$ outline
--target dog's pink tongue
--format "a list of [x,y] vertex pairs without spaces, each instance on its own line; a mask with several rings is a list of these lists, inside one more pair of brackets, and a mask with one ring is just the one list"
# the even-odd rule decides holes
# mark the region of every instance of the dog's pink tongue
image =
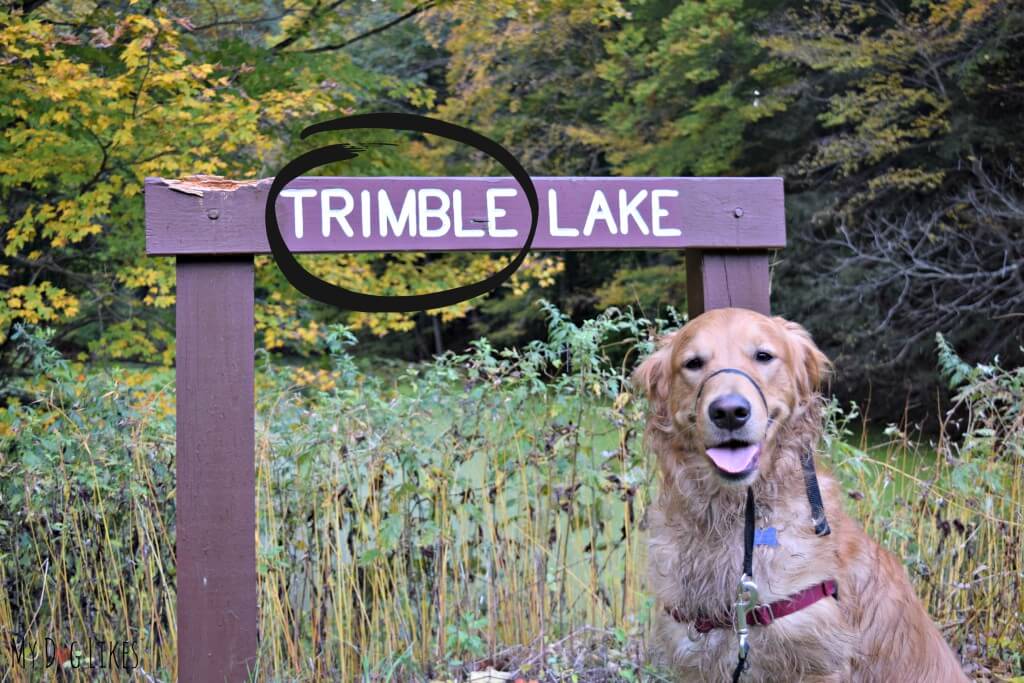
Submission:
[[706,453],[721,470],[735,474],[748,470],[761,449],[759,443],[738,448],[714,447],[706,449]]

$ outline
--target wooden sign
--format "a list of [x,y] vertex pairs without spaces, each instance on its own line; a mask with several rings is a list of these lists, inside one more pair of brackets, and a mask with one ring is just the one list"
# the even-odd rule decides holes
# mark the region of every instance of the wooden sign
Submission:
[[[254,254],[271,253],[267,238],[267,201],[272,180],[238,181],[195,175],[181,180],[147,179],[145,187],[146,241],[148,255],[176,257],[176,376],[177,468],[176,559],[178,680],[247,682],[256,659],[258,638],[254,445]],[[734,306],[769,312],[769,251],[785,246],[783,184],[780,178],[535,178],[540,213],[532,250],[593,250],[686,249],[687,309],[692,318],[707,309]],[[511,178],[360,178],[298,177],[283,189],[274,206],[284,244],[293,252],[520,251],[525,243],[532,216],[522,188]]]
[[[278,222],[287,247],[294,252],[385,252],[516,251],[524,244],[530,224],[530,210],[518,184],[512,178],[444,177],[303,177],[289,183],[276,202]],[[783,187],[780,178],[534,178],[541,210],[532,250],[773,249],[785,246]],[[226,185],[224,181],[204,179],[174,181],[155,178],[146,181],[147,252],[152,255],[216,253],[268,253],[262,212],[271,180]]]

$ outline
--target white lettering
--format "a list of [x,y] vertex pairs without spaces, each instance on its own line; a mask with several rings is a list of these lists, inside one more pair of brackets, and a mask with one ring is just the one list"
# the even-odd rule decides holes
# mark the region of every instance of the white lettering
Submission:
[[492,237],[516,237],[519,232],[515,229],[500,229],[496,227],[496,219],[503,217],[507,214],[506,210],[497,208],[495,202],[498,197],[513,197],[517,195],[517,190],[513,188],[493,188],[486,191],[488,235]]
[[649,234],[649,229],[647,224],[643,217],[638,210],[639,204],[646,198],[648,191],[642,190],[631,200],[627,201],[627,191],[624,189],[620,189],[618,194],[619,200],[619,229],[623,235],[628,234],[630,216],[635,220],[641,232],[645,235]]
[[652,231],[655,236],[669,237],[682,235],[680,228],[662,228],[660,219],[668,215],[668,211],[660,207],[660,199],[663,197],[678,197],[678,190],[653,190],[651,194],[652,208]]
[[303,237],[304,227],[302,205],[302,198],[308,198],[315,197],[318,192],[314,189],[286,189],[281,192],[279,196],[293,198],[294,222],[295,236],[300,239]]
[[470,238],[483,237],[485,234],[483,230],[478,228],[464,229],[463,225],[462,204],[462,197],[461,190],[454,190],[453,195],[454,233],[456,237],[465,237]]
[[618,232],[611,209],[603,191],[597,190],[593,195],[591,204],[583,230],[584,236],[591,236],[596,221],[601,220],[605,221],[611,234],[618,234]]
[[[421,189],[418,193],[418,205],[419,233],[422,238],[437,238],[446,234],[451,229],[451,219],[448,214],[451,202],[447,194],[439,189]],[[432,198],[440,200],[440,206],[433,209],[428,208],[427,201]],[[440,220],[440,226],[432,229],[428,227],[429,218],[436,218]]]
[[[343,189],[326,189],[321,192],[321,224],[322,234],[325,238],[330,236],[331,219],[336,219],[347,237],[353,237],[353,232],[347,218],[354,206],[354,201],[351,193]],[[332,209],[330,203],[333,198],[343,198],[343,207],[339,209]]]
[[382,189],[378,191],[378,216],[379,228],[381,237],[387,237],[389,223],[395,236],[400,238],[403,234],[407,224],[412,238],[416,236],[415,206],[416,202],[415,190],[408,190],[403,201],[400,215],[396,217],[393,207],[386,191]]
[[371,234],[371,199],[369,190],[362,190],[360,193],[362,225],[362,237],[369,238]]
[[575,237],[579,235],[578,229],[572,228],[560,227],[558,224],[557,194],[555,188],[549,188],[548,193],[549,221],[549,232],[552,236],[559,237]]

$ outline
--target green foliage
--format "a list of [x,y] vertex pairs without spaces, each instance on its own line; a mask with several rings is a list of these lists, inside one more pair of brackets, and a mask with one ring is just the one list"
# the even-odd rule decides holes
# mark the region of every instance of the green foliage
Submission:
[[[174,487],[173,449],[168,447],[174,435],[172,374],[82,372],[48,345],[54,335],[18,328],[12,337],[47,388],[42,401],[26,406],[13,404],[0,413],[0,629],[8,640],[14,632],[28,635],[32,644],[48,637],[59,643],[83,642],[86,637],[111,643],[128,639],[153,645],[144,666],[153,673],[169,670],[175,654],[159,644],[173,642],[174,557],[173,553]],[[17,669],[4,671],[16,680],[27,680]],[[5,667],[16,667],[11,658],[5,655]],[[32,664],[36,676],[42,669],[39,661]]]
[[[600,669],[606,658],[627,669],[640,668],[640,649],[606,651],[612,627],[639,637],[650,606],[639,594],[640,523],[653,473],[639,444],[643,404],[630,398],[624,378],[629,366],[609,363],[607,352],[626,340],[641,353],[650,350],[650,336],[665,325],[613,311],[577,326],[548,304],[549,339],[502,351],[482,339],[466,354],[444,354],[428,365],[404,366],[395,378],[363,371],[351,352],[356,338],[341,326],[328,329],[324,341],[329,367],[311,372],[262,360],[258,376],[257,483],[260,535],[258,558],[263,619],[261,671],[350,680],[367,666],[405,678],[470,671],[501,642],[513,647],[513,661],[528,660],[541,615],[553,640],[575,633],[576,653]],[[6,410],[0,431],[3,477],[0,542],[5,574],[0,581],[0,609],[19,630],[72,636],[79,631],[117,635],[139,625],[146,670],[173,679],[173,556],[173,412],[166,398],[167,372],[85,375],[47,347],[45,338],[19,331],[19,340],[47,377],[49,402]],[[81,617],[59,618],[78,604],[93,605],[105,615],[93,630]],[[58,593],[42,590],[48,574],[39,568],[42,556],[62,580]],[[43,621],[31,620],[41,600]]]
[[[270,175],[285,160],[323,142],[297,139],[300,128],[329,114],[388,108],[422,110],[433,106],[435,91],[414,64],[377,59],[384,44],[373,30],[426,8],[405,2],[318,3],[223,3],[95,4],[53,1],[26,12],[9,3],[0,13],[0,203],[0,368],[0,399],[12,392],[7,378],[22,373],[10,334],[14,324],[46,324],[57,330],[56,344],[84,359],[171,363],[173,356],[174,261],[145,257],[142,185],[147,176],[178,177],[194,173],[219,174],[241,179]],[[397,294],[445,289],[497,270],[505,258],[465,255],[450,258],[408,255],[303,256],[305,266],[323,278],[360,290]],[[258,257],[256,327],[261,347],[304,354],[317,349],[325,318],[378,334],[411,328],[410,316],[344,315],[313,304],[293,290],[267,257]],[[417,159],[405,136],[390,135],[401,151],[375,144],[350,165],[323,171],[350,174],[415,174],[436,169]],[[393,30],[404,34],[407,60],[436,60],[436,52],[412,23],[398,21]],[[539,256],[518,274],[510,294],[549,282],[555,263]],[[443,311],[445,321],[465,316],[473,302]]]
[[[486,5],[464,2],[447,4],[427,27],[430,35],[449,54],[446,77],[449,95],[438,107],[438,113],[448,120],[472,122],[474,128],[503,143],[533,175],[603,175],[607,167],[600,157],[600,146],[578,138],[573,130],[597,119],[607,106],[608,98],[596,68],[604,52],[603,41],[628,14],[619,0],[580,3],[569,0],[545,0],[525,4],[508,0]],[[461,171],[480,172],[481,164],[467,157],[468,150],[441,144],[435,151]]]
[[[257,493],[261,622],[260,680],[455,679],[488,663],[545,681],[665,680],[645,667],[644,648],[654,602],[643,591],[644,538],[640,522],[655,487],[654,464],[640,442],[647,406],[633,395],[626,376],[668,325],[617,311],[577,324],[552,305],[543,305],[548,335],[519,349],[498,349],[482,338],[467,353],[441,355],[431,363],[390,367],[356,357],[355,337],[345,327],[331,326],[324,334],[325,367],[310,370],[279,364],[263,351],[257,381]],[[173,680],[174,535],[173,402],[167,370],[81,371],[50,349],[46,336],[24,329],[16,341],[47,381],[47,402],[7,408],[0,421],[0,619],[19,630],[71,638],[84,632],[117,641],[126,631],[138,635],[145,669],[159,680]],[[948,634],[955,645],[969,644],[969,659],[1005,675],[1020,674],[1020,633],[1014,628],[1024,610],[1019,583],[1024,506],[1015,477],[1024,459],[1024,434],[1004,392],[1020,387],[1020,372],[991,365],[963,384],[967,436],[960,442],[947,435],[932,449],[893,427],[882,444],[855,440],[856,411],[830,404],[825,443],[829,460],[852,494],[848,504],[870,533],[906,559],[919,591],[938,622],[956,624]],[[945,367],[963,366],[946,348],[940,352]]]
[[937,389],[928,340],[940,332],[979,361],[999,355],[1019,364],[1022,339],[1016,302],[1022,292],[1019,268],[1024,221],[1017,163],[1023,150],[1011,123],[1024,101],[1020,41],[1024,15],[1017,3],[980,0],[948,2],[878,3],[818,2],[786,13],[760,41],[770,55],[794,68],[793,101],[811,109],[816,119],[782,168],[788,175],[787,191],[803,192],[797,221],[791,223],[792,244],[784,258],[777,289],[785,313],[806,323],[836,359],[844,389],[861,397],[872,392],[872,410],[897,416],[907,401],[914,416],[931,410]]
[[[1017,21],[1008,6],[1001,2],[959,0],[945,3],[915,3],[908,7],[825,2],[802,14],[792,13],[787,28],[762,41],[777,58],[784,58],[828,77],[828,108],[817,117],[829,134],[812,147],[798,169],[800,173],[817,177],[828,173],[838,191],[836,203],[821,208],[830,211],[841,210],[847,221],[855,223],[870,206],[888,205],[892,197],[939,191],[949,177],[948,161],[966,158],[983,138],[963,117],[968,111],[980,111],[973,97],[991,98],[976,89],[980,83],[979,60],[991,64],[993,55],[987,52],[997,26]],[[996,112],[984,112],[985,119],[997,115],[1008,103],[1001,102]],[[824,80],[820,78],[805,82],[805,89]],[[933,144],[945,138],[949,145]]]
[[[903,429],[891,424],[872,444],[863,436],[859,445],[851,444],[850,423],[860,417],[855,406],[844,412],[833,399],[829,407],[825,440],[836,472],[849,490],[849,508],[882,544],[902,557],[930,613],[946,613],[956,620],[972,621],[986,632],[967,639],[988,642],[990,656],[1002,662],[1004,676],[1013,676],[1024,665],[1006,623],[1019,623],[1024,613],[1024,600],[1019,579],[1024,539],[1024,506],[1020,501],[1019,474],[1024,463],[1024,432],[1020,419],[1019,395],[1024,381],[1024,368],[1001,369],[998,360],[988,364],[966,363],[940,334],[937,338],[941,377],[958,390],[937,441],[913,441]],[[972,665],[967,668],[981,678],[988,673],[983,666]],[[968,579],[964,566],[977,562]],[[981,550],[994,545],[1000,549]]]
[[640,311],[657,311],[664,306],[666,302],[672,302],[675,307],[684,308],[686,300],[686,281],[684,267],[680,259],[673,259],[668,264],[632,268],[628,267],[618,270],[609,283],[596,292],[599,307],[622,307],[636,305]]
[[[947,416],[957,420],[957,426],[966,433],[958,452],[967,460],[968,453],[972,459],[1014,462],[1024,456],[1024,441],[1020,437],[1020,425],[1023,414],[1020,398],[1024,393],[1024,366],[1005,370],[997,357],[992,363],[969,364],[962,360],[942,335],[937,335],[939,366],[944,378],[955,393]],[[985,478],[975,478],[974,482],[985,481],[993,491],[999,488],[997,484]]]
[[[470,121],[483,132],[503,142],[536,175],[732,175],[772,173],[778,154],[763,138],[782,146],[785,132],[756,129],[785,107],[784,71],[767,58],[767,51],[757,44],[755,26],[780,3],[745,3],[732,0],[707,3],[621,2],[578,3],[549,0],[533,3],[502,3],[497,7],[454,2],[427,26],[451,57],[446,71],[449,96],[437,109],[444,118]],[[681,267],[666,275],[678,261],[672,253],[644,257],[567,254],[557,296],[558,304],[579,317],[593,315],[604,307],[634,305],[653,315],[668,305],[683,307]],[[488,316],[472,328],[504,340],[518,332],[520,342],[536,327],[515,323],[531,315],[527,300],[489,302],[480,309]],[[468,165],[467,151],[440,144],[433,151],[455,167],[476,171],[480,165]]]
[[450,624],[447,628],[447,638],[446,645],[448,652],[449,665],[461,666],[463,657],[473,659],[480,658],[486,651],[486,642],[482,632],[488,623],[487,617],[478,617],[466,612],[459,624]]
[[757,43],[757,24],[785,2],[749,2],[742,0],[717,0],[703,3],[627,2],[631,20],[606,42],[608,55],[598,66],[598,73],[607,81],[611,103],[600,119],[603,125],[589,130],[584,137],[607,149],[616,172],[625,175],[745,175],[771,167],[750,153],[758,149],[756,124],[785,110],[790,96],[785,88],[787,72]]

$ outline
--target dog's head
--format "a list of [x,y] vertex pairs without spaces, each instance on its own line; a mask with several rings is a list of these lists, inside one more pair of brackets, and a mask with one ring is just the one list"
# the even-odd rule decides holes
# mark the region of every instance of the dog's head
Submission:
[[702,468],[725,485],[749,485],[770,462],[779,432],[797,411],[814,399],[831,364],[801,325],[776,317],[772,318],[749,310],[732,308],[708,311],[661,340],[658,350],[636,369],[632,382],[647,394],[654,412],[652,426],[683,447],[673,449],[672,457],[684,459],[674,466]]

